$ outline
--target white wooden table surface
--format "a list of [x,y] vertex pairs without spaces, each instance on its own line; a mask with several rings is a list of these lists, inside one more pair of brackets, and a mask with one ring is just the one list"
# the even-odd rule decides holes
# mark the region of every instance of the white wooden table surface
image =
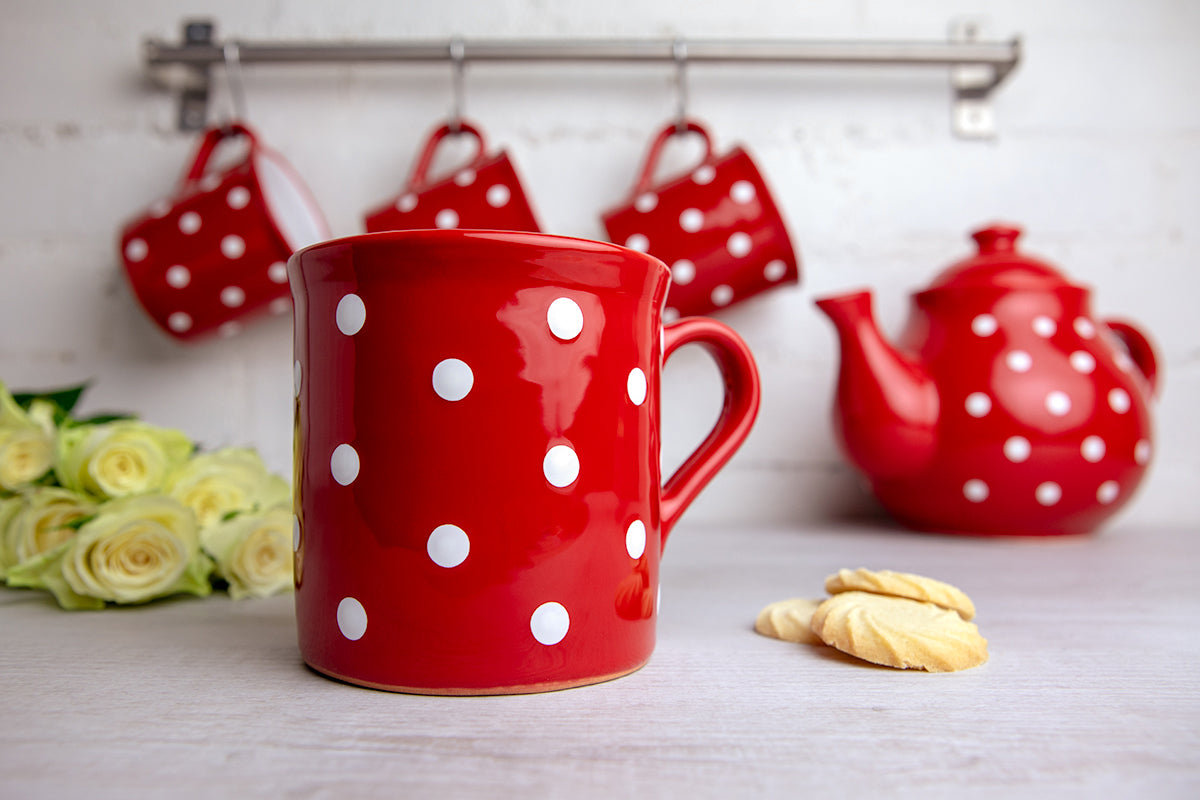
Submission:
[[[871,525],[785,530],[708,528],[683,521],[666,548],[658,648],[648,666],[630,676],[597,686],[519,697],[445,698],[397,695],[340,684],[305,669],[297,655],[291,597],[235,602],[223,596],[101,612],[61,612],[42,594],[0,588],[0,797],[270,797],[274,798],[615,797],[1200,797],[1200,524],[1159,529],[1120,523],[1091,537],[1044,540],[979,539],[922,535]],[[800,595],[820,596],[825,575],[844,565],[914,571],[956,583],[973,597],[992,658],[981,668],[945,675],[871,667],[830,650],[770,640],[751,631],[755,614],[769,601]]]

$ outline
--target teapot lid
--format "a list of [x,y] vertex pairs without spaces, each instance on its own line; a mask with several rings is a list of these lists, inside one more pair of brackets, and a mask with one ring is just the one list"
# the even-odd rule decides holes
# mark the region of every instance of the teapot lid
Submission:
[[978,253],[951,265],[936,276],[929,289],[993,288],[1029,290],[1051,290],[1072,285],[1061,273],[1046,263],[1029,257],[1017,251],[1016,242],[1022,231],[1016,226],[996,224],[971,233],[978,246]]

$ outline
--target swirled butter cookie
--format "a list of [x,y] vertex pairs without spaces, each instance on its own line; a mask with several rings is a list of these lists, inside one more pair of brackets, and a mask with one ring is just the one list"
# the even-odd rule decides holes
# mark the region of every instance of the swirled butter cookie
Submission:
[[812,630],[825,643],[845,653],[873,663],[903,669],[921,669],[931,672],[958,671],[983,664],[988,660],[987,641],[979,633],[976,625],[963,619],[958,613],[928,602],[861,591],[847,591],[836,594],[819,605],[812,618]]
[[794,598],[786,600],[773,602],[762,609],[756,620],[755,629],[758,633],[771,637],[788,641],[809,644],[821,644],[821,641],[812,629],[811,622],[814,613],[821,601],[801,598]]
[[975,607],[969,597],[958,588],[946,583],[919,575],[888,570],[876,571],[861,569],[841,569],[826,579],[825,588],[831,595],[851,591],[860,591],[905,598],[934,604],[957,612],[965,620],[971,620],[975,615]]

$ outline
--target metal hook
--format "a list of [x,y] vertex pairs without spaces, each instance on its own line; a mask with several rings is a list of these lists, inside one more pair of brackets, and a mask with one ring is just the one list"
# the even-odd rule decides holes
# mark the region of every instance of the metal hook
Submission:
[[233,112],[235,120],[244,121],[246,117],[246,110],[245,91],[240,59],[240,51],[238,43],[234,40],[229,40],[223,47],[223,54],[227,81],[229,88]]
[[449,46],[449,52],[453,67],[453,102],[449,127],[451,132],[456,133],[461,132],[464,104],[465,44],[462,37],[456,36],[451,39]]
[[676,67],[677,115],[676,126],[676,132],[682,133],[687,130],[687,119],[689,99],[686,71],[687,61],[687,45],[682,37],[677,37],[672,43],[672,54]]

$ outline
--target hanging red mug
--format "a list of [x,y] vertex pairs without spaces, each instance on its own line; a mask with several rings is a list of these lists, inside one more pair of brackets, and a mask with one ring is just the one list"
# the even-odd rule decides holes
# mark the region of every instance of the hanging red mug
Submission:
[[[672,123],[661,130],[655,138],[627,203],[602,215],[610,241],[652,254],[671,268],[672,283],[667,300],[669,317],[705,314],[783,284],[799,282],[799,262],[781,215],[749,153],[739,146],[720,156],[714,154],[708,130],[693,120],[682,124]],[[700,163],[688,172],[655,184],[654,178],[664,146],[672,136],[695,133],[704,140],[704,156]]]
[[[328,227],[304,183],[281,156],[261,144],[254,132],[244,124],[234,123],[207,130],[174,195],[158,201],[124,226],[120,239],[121,259],[135,295],[150,317],[168,334],[180,340],[192,340],[214,332],[235,334],[246,319],[265,313],[286,313],[291,307],[286,268],[287,260],[293,251],[329,237]],[[216,151],[240,139],[248,144],[243,155],[214,169]]]
[[[488,155],[484,134],[477,127],[460,121],[455,128],[446,123],[433,131],[417,160],[405,189],[397,196],[366,214],[365,227],[367,232],[414,229],[485,229],[539,232],[539,226],[512,162],[504,150]],[[470,162],[437,179],[429,179],[428,173],[439,145],[448,137],[460,134],[472,136],[477,142],[477,152]]]

